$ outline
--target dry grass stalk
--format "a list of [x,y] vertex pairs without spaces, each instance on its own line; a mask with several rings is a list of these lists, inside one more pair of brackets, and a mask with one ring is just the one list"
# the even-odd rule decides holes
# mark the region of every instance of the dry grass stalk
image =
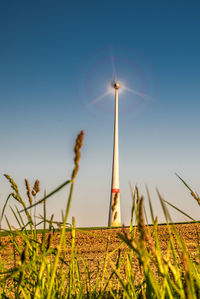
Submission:
[[47,240],[46,250],[48,250],[49,249],[51,245],[52,235],[52,231],[50,231],[48,235]]
[[18,194],[19,194],[19,190],[17,185],[14,181],[9,175],[5,174],[4,175],[9,181],[13,190]]
[[32,202],[31,191],[29,183],[27,179],[25,179],[25,184],[27,192],[27,194],[29,201],[30,205],[32,205]]
[[138,228],[140,233],[141,241],[144,242],[145,238],[145,225],[144,221],[143,208],[143,203],[144,199],[142,196],[138,201],[138,209],[137,213],[138,223]]
[[40,184],[39,180],[36,180],[32,191],[32,195],[35,196],[36,196],[36,195],[40,190]]
[[148,244],[153,256],[155,257],[153,258],[157,258],[156,254],[156,250],[155,245],[152,238],[151,237],[146,229],[145,230],[145,237],[146,241]]
[[114,212],[117,204],[118,202],[118,193],[116,192],[114,196],[112,208],[112,212]]
[[83,145],[84,131],[81,131],[78,135],[76,139],[75,145],[74,148],[75,157],[74,158],[74,165],[75,165],[71,178],[73,182],[77,174],[79,167],[79,162],[81,154],[80,153],[80,149],[82,146]]
[[[147,243],[151,251],[155,259],[156,257],[156,250],[155,245],[152,238],[148,232],[148,231],[145,224],[144,220],[143,209],[143,203],[144,199],[142,196],[138,203],[138,226],[141,238],[142,243],[144,246],[144,240]],[[158,221],[158,219],[155,220]]]
[[22,199],[19,193],[19,190],[17,185],[14,181],[9,175],[5,174],[3,175],[7,178],[11,185],[11,187],[15,192],[16,193],[11,193],[10,196],[12,196],[14,198],[20,203],[24,205],[25,205],[25,204]]

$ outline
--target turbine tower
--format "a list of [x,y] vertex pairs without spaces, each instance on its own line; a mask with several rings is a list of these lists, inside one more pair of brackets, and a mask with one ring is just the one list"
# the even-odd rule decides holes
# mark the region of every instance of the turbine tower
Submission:
[[114,138],[113,157],[112,178],[111,190],[110,203],[108,226],[113,227],[117,227],[121,226],[121,218],[120,203],[120,199],[119,178],[119,162],[118,141],[118,90],[120,86],[121,85],[117,82],[116,82],[112,85],[115,89],[115,110],[114,131]]

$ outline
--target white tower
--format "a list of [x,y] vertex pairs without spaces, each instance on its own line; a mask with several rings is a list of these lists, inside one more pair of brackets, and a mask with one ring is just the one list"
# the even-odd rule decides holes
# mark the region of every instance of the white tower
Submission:
[[115,82],[113,86],[115,89],[115,112],[114,133],[114,139],[113,158],[112,179],[111,189],[110,206],[109,213],[108,226],[113,227],[117,227],[121,226],[121,218],[120,203],[120,199],[119,178],[119,162],[118,141],[118,90],[120,86],[118,82]]

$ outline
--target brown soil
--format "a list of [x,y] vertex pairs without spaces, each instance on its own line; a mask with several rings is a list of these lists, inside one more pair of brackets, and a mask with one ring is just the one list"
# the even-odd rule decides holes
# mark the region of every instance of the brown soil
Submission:
[[[118,234],[122,233],[122,229],[101,229],[97,230],[82,231],[78,230],[76,232],[76,253],[81,257],[83,257],[91,273],[91,280],[95,280],[98,267],[102,271],[106,253],[106,249],[109,253],[113,252],[111,255],[111,259],[115,264],[118,257],[120,248],[121,263],[123,263],[123,258],[129,249],[125,244],[121,244],[121,240],[119,239]],[[177,224],[176,227],[181,237],[184,241],[188,248],[191,258],[199,263],[198,243],[199,239],[198,234],[200,231],[200,226],[197,224]],[[165,255],[169,242],[168,228],[164,225],[158,225],[158,233],[161,249],[164,255]],[[8,267],[12,267],[14,263],[10,260],[10,254],[13,249],[8,237],[2,237],[2,245],[6,245],[2,253],[3,259],[6,263]],[[51,247],[57,247],[59,238],[59,233],[52,234]],[[67,261],[69,261],[71,254],[71,249],[70,245],[67,245],[67,250],[66,255],[62,257]],[[138,260],[134,260],[133,267],[136,273],[139,272]],[[80,258],[80,267],[81,273],[85,275],[85,268]],[[71,232],[66,232],[66,239],[71,243]],[[153,227],[149,227],[151,236],[153,237]],[[179,254],[180,249],[175,241],[177,252]],[[120,270],[125,271],[126,269],[122,265]],[[126,228],[124,230],[128,233],[130,229]],[[17,242],[22,245],[22,243],[18,238]],[[138,236],[138,232],[136,228],[136,236]],[[37,238],[41,239],[41,235]],[[124,260],[124,265],[127,263]]]

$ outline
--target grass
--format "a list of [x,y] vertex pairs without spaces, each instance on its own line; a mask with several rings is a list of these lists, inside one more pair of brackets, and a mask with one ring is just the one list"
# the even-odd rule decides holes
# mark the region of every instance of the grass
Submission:
[[[36,195],[40,192],[39,182],[35,183],[32,191],[26,179],[27,200],[22,198],[17,185],[10,176],[5,175],[11,186],[12,190],[7,199],[2,210],[1,219],[5,218],[8,229],[1,229],[0,242],[0,298],[160,298],[200,298],[200,267],[198,262],[192,258],[188,248],[179,234],[176,226],[172,221],[168,209],[169,205],[193,221],[194,219],[179,209],[163,199],[158,191],[158,195],[165,217],[168,234],[167,249],[164,255],[161,247],[158,234],[158,221],[154,214],[149,193],[147,188],[147,199],[151,215],[152,226],[147,224],[146,213],[144,206],[144,198],[140,196],[138,188],[131,190],[132,198],[131,221],[128,230],[123,228],[118,235],[120,242],[118,246],[111,251],[109,249],[110,240],[108,239],[104,254],[103,263],[97,267],[95,272],[91,272],[87,261],[77,248],[76,243],[76,236],[80,229],[76,228],[74,217],[70,226],[67,223],[72,198],[74,182],[79,168],[80,151],[83,141],[83,131],[77,137],[74,149],[75,156],[74,161],[74,168],[70,179],[66,181],[55,190],[43,196],[41,200],[36,201]],[[60,222],[54,221],[53,216],[48,220],[46,216],[46,205],[49,198],[67,185],[69,192],[65,211]],[[11,208],[14,217],[18,224],[17,230],[12,228],[6,214],[6,208],[11,197],[19,204]],[[36,222],[35,207],[39,204],[43,206],[43,215],[38,223]],[[180,178],[190,192],[199,205],[199,196]],[[52,240],[56,231],[58,236],[57,245],[53,247]],[[86,228],[81,230],[86,234],[95,234]],[[197,237],[197,253],[200,261],[200,249]],[[66,231],[70,232],[70,240],[66,238]],[[39,224],[43,226],[42,230],[37,229]],[[125,246],[125,254],[120,250]],[[140,274],[138,278],[136,271]],[[195,222],[197,226],[200,224]]]

